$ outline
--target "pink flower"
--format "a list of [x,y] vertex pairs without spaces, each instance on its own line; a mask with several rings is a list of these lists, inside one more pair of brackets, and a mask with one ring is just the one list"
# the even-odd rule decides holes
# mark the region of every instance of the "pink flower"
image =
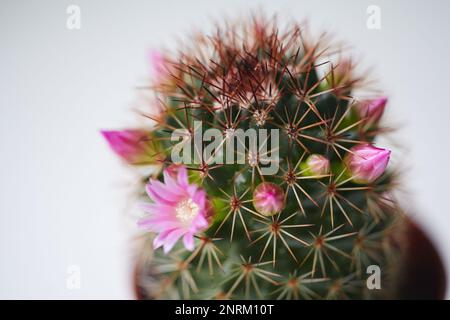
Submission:
[[355,181],[363,183],[367,183],[372,182],[383,174],[389,161],[391,151],[385,149],[377,148],[368,144],[355,146],[351,150],[352,152],[347,155],[346,163]]
[[168,167],[163,171],[164,179],[164,183],[158,180],[150,179],[149,183],[146,187],[147,193],[153,203],[145,204],[144,208],[150,215],[140,220],[138,224],[143,228],[147,230],[158,234],[154,240],[153,245],[155,249],[163,246],[164,253],[168,253],[180,238],[183,238],[184,247],[191,251],[194,249],[194,235],[207,228],[209,224],[208,219],[211,209],[211,207],[207,199],[205,191],[199,188],[194,184],[189,184],[188,179],[187,170],[185,166]]
[[277,185],[269,182],[265,182],[258,185],[255,189],[253,195],[253,204],[256,210],[260,213],[265,216],[270,216],[280,212],[284,207],[284,193],[282,189]]
[[376,99],[372,100],[362,101],[357,107],[358,112],[360,117],[362,118],[366,118],[367,117],[369,122],[374,123],[378,122],[384,112],[385,106],[387,102],[387,97],[383,97]]
[[114,152],[127,162],[132,163],[137,163],[146,153],[146,142],[148,139],[148,133],[142,130],[124,130],[120,131],[100,131]]
[[325,157],[321,155],[315,154],[311,154],[306,161],[306,164],[311,174],[316,175],[323,175],[328,173],[330,169],[330,164],[329,160]]

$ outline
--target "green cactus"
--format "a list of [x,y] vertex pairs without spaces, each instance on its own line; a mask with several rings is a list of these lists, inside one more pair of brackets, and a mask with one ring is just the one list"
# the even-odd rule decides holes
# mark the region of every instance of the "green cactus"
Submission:
[[[392,280],[388,279],[399,262],[392,240],[399,232],[402,215],[393,198],[392,191],[396,184],[395,176],[386,168],[390,152],[372,146],[377,135],[385,131],[379,122],[387,99],[372,96],[363,77],[357,77],[354,65],[323,36],[317,41],[309,40],[306,27],[292,23],[283,33],[278,27],[276,19],[255,18],[249,23],[229,24],[224,28],[218,27],[211,37],[197,35],[192,44],[176,55],[163,54],[158,57],[158,77],[150,88],[156,93],[159,113],[149,111],[146,116],[156,121],[155,125],[148,128],[148,140],[144,143],[154,145],[153,164],[160,166],[152,177],[164,182],[163,172],[174,169],[172,153],[180,143],[170,138],[178,128],[186,132],[185,144],[191,144],[196,131],[214,128],[222,135],[224,143],[235,138],[234,134],[238,129],[277,130],[280,138],[276,142],[271,134],[265,141],[258,141],[258,149],[266,143],[267,153],[253,154],[249,140],[235,141],[245,146],[244,163],[216,163],[197,151],[198,163],[183,164],[189,171],[189,182],[205,191],[208,201],[208,226],[195,235],[194,250],[188,250],[180,239],[172,250],[152,249],[156,232],[146,232],[137,270],[137,283],[142,298],[230,299],[292,299],[373,298],[390,296]],[[369,290],[366,285],[367,267],[372,264],[380,266],[382,278],[382,290]],[[275,163],[279,168],[275,174],[262,175],[262,167]],[[366,91],[364,100],[351,95],[362,90]],[[190,157],[195,157],[196,147],[192,144]],[[224,153],[237,155],[235,150],[223,149]],[[144,202],[152,202],[144,192],[142,198]],[[208,142],[202,141],[202,147],[206,149]]]

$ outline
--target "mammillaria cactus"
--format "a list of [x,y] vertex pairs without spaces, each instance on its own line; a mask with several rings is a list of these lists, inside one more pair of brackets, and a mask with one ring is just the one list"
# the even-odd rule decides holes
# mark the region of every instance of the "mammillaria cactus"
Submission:
[[[143,130],[124,134],[107,132],[104,136],[121,157],[133,165],[155,165],[158,169],[144,179],[142,199],[145,214],[139,222],[148,240],[143,247],[137,275],[140,294],[146,298],[227,298],[231,299],[258,298],[269,299],[370,298],[389,295],[387,279],[397,264],[393,240],[401,223],[401,215],[392,195],[396,180],[387,168],[390,151],[374,146],[376,136],[384,131],[380,121],[387,99],[371,94],[364,77],[357,77],[354,65],[322,35],[317,41],[309,39],[304,25],[291,24],[282,32],[278,27],[277,20],[258,17],[247,23],[228,24],[225,28],[218,27],[212,36],[197,35],[192,43],[177,54],[152,53],[159,75],[149,88],[158,96],[145,115],[156,123]],[[367,268],[376,264],[381,270],[382,290],[371,290],[366,286]],[[129,139],[130,133],[139,131],[140,139]]]

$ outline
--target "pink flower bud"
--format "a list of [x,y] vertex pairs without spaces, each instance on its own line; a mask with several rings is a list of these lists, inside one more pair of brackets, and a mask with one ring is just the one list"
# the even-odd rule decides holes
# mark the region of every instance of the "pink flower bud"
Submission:
[[284,207],[284,193],[282,189],[277,185],[273,183],[265,182],[258,185],[254,191],[253,196],[253,204],[256,210],[260,213],[265,216],[271,216],[275,214],[280,212]]
[[130,163],[134,163],[138,162],[144,156],[146,152],[146,142],[148,139],[148,133],[142,130],[125,130],[121,131],[100,131],[114,152],[126,161]]
[[321,155],[315,154],[311,154],[306,161],[306,163],[309,173],[313,175],[323,175],[328,173],[330,169],[330,165],[329,160],[325,157]]
[[391,151],[385,149],[377,148],[368,144],[355,146],[351,150],[352,152],[347,155],[346,163],[353,177],[356,182],[367,183],[373,182],[375,180],[383,174],[389,161]]
[[164,81],[168,74],[168,72],[165,58],[160,51],[156,50],[151,50],[149,54],[149,58],[151,66],[151,73],[157,83],[162,82]]
[[382,97],[377,99],[371,100],[362,101],[357,107],[357,110],[361,118],[368,118],[369,122],[375,123],[379,121],[384,112],[385,106],[387,102],[387,97]]

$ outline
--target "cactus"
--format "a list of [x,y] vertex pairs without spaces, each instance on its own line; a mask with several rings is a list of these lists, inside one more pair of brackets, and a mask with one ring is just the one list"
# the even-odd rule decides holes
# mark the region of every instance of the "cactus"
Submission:
[[[107,134],[111,147],[132,166],[153,165],[152,175],[143,177],[142,196],[144,215],[138,224],[144,229],[144,240],[136,279],[143,298],[207,299],[214,298],[239,299],[299,299],[366,298],[389,297],[393,275],[399,259],[392,240],[398,232],[402,216],[392,194],[397,182],[392,171],[387,169],[390,151],[373,146],[375,138],[387,130],[379,124],[387,100],[371,91],[365,77],[358,76],[354,64],[323,35],[316,41],[309,39],[305,24],[291,24],[281,31],[275,18],[254,17],[251,21],[219,26],[212,36],[197,35],[192,44],[172,56],[168,53],[157,54],[157,77],[148,88],[157,96],[142,114],[154,122],[133,139],[113,139]],[[213,128],[221,143],[212,148],[211,157],[198,150],[195,135]],[[366,285],[368,265],[380,265],[383,290],[369,290]],[[266,129],[269,134],[254,147],[249,139],[235,137],[239,128],[246,132]],[[212,142],[200,138],[200,147],[204,152]],[[265,174],[263,169],[271,164],[277,169],[275,173]],[[225,153],[234,157],[234,163],[219,160]],[[178,152],[188,162],[175,161],[173,155]],[[237,143],[243,146],[244,155],[237,153]],[[226,143],[235,140],[234,150]],[[131,149],[132,157],[125,155]]]

